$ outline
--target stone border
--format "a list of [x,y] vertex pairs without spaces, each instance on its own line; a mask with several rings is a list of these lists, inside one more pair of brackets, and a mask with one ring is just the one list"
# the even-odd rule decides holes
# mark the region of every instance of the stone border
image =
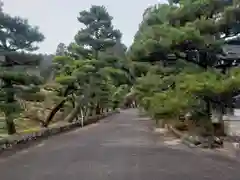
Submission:
[[188,137],[189,136],[187,136],[172,126],[168,125],[167,126],[168,130],[174,134],[177,138],[181,139],[181,142],[189,147],[193,148],[198,147],[192,142],[191,141]]
[[[227,149],[224,144],[224,147],[225,148],[219,148],[209,149],[199,148],[192,142],[191,141],[188,136],[186,136],[181,132],[175,128],[171,126],[167,125],[167,129],[175,135],[176,137],[181,139],[182,143],[186,145],[191,148],[196,148],[201,151],[196,151],[199,152],[207,152],[212,154],[213,153],[219,156],[223,157],[227,157],[236,161],[240,162],[239,158],[240,156],[240,152],[235,149],[234,147],[228,148]],[[209,151],[204,151],[206,150],[211,150]],[[233,146],[232,144],[229,146]]]
[[[38,131],[30,133],[15,135],[9,136],[0,140],[0,155],[5,154],[9,155],[8,154],[26,148],[35,143],[39,141],[55,135],[73,130],[73,129],[81,127],[81,122],[77,122],[71,123],[52,127],[48,128],[43,128]],[[115,110],[117,111],[113,111],[105,113],[101,115],[93,116],[89,117],[84,123],[83,125],[86,126],[92,124],[93,124],[106,117],[110,116],[114,114],[119,113],[119,110]]]

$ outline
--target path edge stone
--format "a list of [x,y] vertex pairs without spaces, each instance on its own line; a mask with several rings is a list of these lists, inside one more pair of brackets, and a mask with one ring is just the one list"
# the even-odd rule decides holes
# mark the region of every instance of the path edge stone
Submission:
[[[77,128],[82,128],[81,123],[82,122],[78,121],[73,123],[69,123],[62,125],[46,128],[42,128],[38,131],[36,131],[29,133],[20,134],[16,135],[12,135],[2,139],[0,139],[0,156],[3,154],[8,154],[11,152],[15,152],[22,149],[26,148],[37,142],[41,140],[47,139],[49,137],[63,133],[64,133],[68,132]],[[108,117],[121,112],[118,110],[114,110],[116,111],[112,111],[104,113],[100,115],[94,116],[89,117],[84,123],[83,125],[85,126],[96,123],[101,120],[107,117]]]
[[168,130],[174,135],[181,140],[181,142],[191,148],[195,148],[197,147],[194,143],[189,140],[188,136],[187,136],[183,133],[178,130],[172,126],[170,125],[166,125]]

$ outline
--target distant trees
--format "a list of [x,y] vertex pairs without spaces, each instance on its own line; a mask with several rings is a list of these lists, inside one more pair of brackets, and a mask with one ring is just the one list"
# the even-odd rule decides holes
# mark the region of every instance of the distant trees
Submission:
[[55,56],[56,55],[50,54],[39,54],[40,57],[41,55],[41,61],[39,66],[39,70],[41,74],[41,75],[44,79],[45,82],[52,81],[54,79],[54,75],[53,60]]
[[66,54],[67,50],[67,48],[65,44],[63,43],[59,43],[56,50],[56,55],[59,56],[64,56]]
[[0,12],[4,11],[3,10],[3,3],[4,2],[0,1]]

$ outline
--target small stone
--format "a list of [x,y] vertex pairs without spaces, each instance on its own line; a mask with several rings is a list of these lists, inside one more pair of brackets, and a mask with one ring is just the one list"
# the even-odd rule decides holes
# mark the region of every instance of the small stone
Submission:
[[223,145],[223,141],[219,138],[218,137],[214,137],[214,143],[218,144],[219,145]]
[[154,132],[156,133],[163,134],[167,132],[167,129],[161,128],[155,128]]

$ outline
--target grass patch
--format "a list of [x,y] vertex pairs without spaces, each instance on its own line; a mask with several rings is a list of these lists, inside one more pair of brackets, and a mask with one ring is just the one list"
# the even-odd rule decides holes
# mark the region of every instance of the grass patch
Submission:
[[[39,131],[41,128],[40,124],[34,121],[32,121],[28,119],[27,120],[21,119],[16,119],[15,122],[17,133],[31,133]],[[5,127],[5,123],[4,121],[0,121],[0,138],[3,138],[8,136],[7,131]],[[64,124],[67,124],[67,122],[59,121],[57,122],[53,122],[53,123],[49,125],[49,127],[53,127]]]

